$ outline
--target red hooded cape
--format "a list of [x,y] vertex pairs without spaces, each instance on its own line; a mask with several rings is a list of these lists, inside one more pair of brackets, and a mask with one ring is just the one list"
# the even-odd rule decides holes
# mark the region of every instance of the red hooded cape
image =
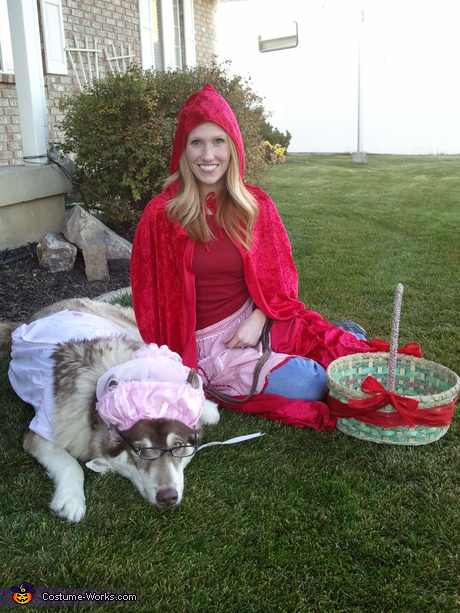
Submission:
[[[140,332],[145,342],[168,345],[171,350],[179,353],[187,366],[197,368],[197,349],[195,337],[195,281],[192,263],[194,243],[179,224],[169,221],[165,213],[165,206],[180,188],[177,181],[152,200],[146,207],[135,234],[131,262],[131,278],[134,308]],[[336,358],[350,354],[372,351],[373,347],[367,341],[363,341],[325,321],[318,313],[306,310],[304,304],[298,300],[298,278],[289,240],[276,208],[269,196],[260,188],[246,185],[259,204],[259,214],[254,230],[254,241],[250,252],[239,246],[243,260],[245,278],[253,301],[267,316],[275,320],[271,333],[272,349],[277,352],[307,357],[316,361],[325,368]],[[171,175],[177,170],[188,132],[205,121],[212,121],[226,130],[234,141],[239,155],[241,177],[244,173],[244,153],[242,137],[235,117],[227,102],[209,84],[188,99],[179,115],[171,163]],[[326,403],[287,399],[279,396],[260,394],[241,405],[226,405],[235,410],[254,413],[298,426],[310,426],[319,430],[335,426]]]

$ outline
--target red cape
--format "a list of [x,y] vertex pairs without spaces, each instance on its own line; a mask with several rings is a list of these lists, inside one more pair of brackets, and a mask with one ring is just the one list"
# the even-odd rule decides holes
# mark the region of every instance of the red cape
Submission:
[[[178,181],[153,199],[145,209],[135,234],[131,262],[131,278],[134,308],[141,335],[146,343],[167,344],[170,349],[180,354],[188,367],[197,367],[197,349],[195,337],[195,282],[192,264],[194,243],[179,225],[168,220],[164,209],[170,199],[178,192]],[[358,340],[351,334],[337,328],[324,320],[318,313],[306,310],[304,304],[298,300],[298,278],[288,237],[275,206],[268,195],[261,188],[246,186],[258,202],[259,214],[254,230],[254,241],[250,252],[239,246],[243,260],[245,277],[253,302],[268,316],[275,320],[271,334],[273,351],[311,358],[326,368],[331,361],[344,355],[372,351],[370,343]],[[205,121],[213,121],[225,129],[234,140],[239,156],[241,177],[244,171],[244,152],[242,138],[235,118],[226,101],[208,84],[202,91],[187,100],[179,116],[171,163],[171,173],[175,172],[186,141],[187,132]],[[327,404],[319,402],[295,401],[277,396],[260,394],[242,405],[228,405],[239,411],[251,412],[298,426],[310,426],[320,430],[334,426],[335,421],[330,418]]]
[[[181,355],[186,366],[197,368],[197,350],[195,336],[195,282],[192,264],[194,244],[178,223],[170,223],[163,209],[178,186],[173,186],[148,203],[135,234],[131,263],[131,277],[134,307],[139,328],[144,341],[149,343],[165,344]],[[344,355],[372,351],[374,346],[328,323],[316,312],[307,310],[297,298],[297,272],[292,257],[290,243],[277,211],[269,196],[259,188],[247,186],[259,203],[259,216],[254,231],[255,239],[253,247],[249,253],[241,247],[246,281],[254,303],[268,316],[275,320],[271,334],[273,351],[307,357],[316,361],[325,368],[335,359]],[[333,424],[325,403],[286,400],[280,397],[262,395],[235,409],[252,412],[297,425],[307,425],[322,429]]]

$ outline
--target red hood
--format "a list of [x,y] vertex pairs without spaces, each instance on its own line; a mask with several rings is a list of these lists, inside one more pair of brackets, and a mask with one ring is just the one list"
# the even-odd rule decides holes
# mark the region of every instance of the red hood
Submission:
[[185,147],[187,134],[193,129],[203,123],[209,121],[216,123],[226,131],[232,139],[238,152],[241,178],[243,181],[245,161],[242,135],[235,116],[227,101],[219,95],[211,84],[207,84],[198,92],[189,97],[185,102],[178,116],[178,122],[174,140],[170,169],[170,173],[174,174],[178,169],[179,161]]

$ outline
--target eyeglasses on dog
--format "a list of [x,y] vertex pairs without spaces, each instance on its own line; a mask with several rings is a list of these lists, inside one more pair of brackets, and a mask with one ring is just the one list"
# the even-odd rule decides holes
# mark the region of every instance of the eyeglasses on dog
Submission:
[[120,431],[117,431],[120,436],[131,448],[138,456],[140,458],[146,460],[157,460],[167,452],[171,453],[172,457],[183,458],[192,456],[198,449],[198,437],[195,432],[193,445],[180,445],[171,448],[151,447],[142,448],[136,447],[127,439],[123,435]]

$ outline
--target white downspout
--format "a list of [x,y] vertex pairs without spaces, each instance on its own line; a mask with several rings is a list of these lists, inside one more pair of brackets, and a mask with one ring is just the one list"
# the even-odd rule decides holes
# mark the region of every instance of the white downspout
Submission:
[[[7,0],[16,85],[22,138],[24,163],[47,163],[48,128],[42,57],[40,39],[37,5],[36,0]],[[44,155],[44,158],[37,157]]]

